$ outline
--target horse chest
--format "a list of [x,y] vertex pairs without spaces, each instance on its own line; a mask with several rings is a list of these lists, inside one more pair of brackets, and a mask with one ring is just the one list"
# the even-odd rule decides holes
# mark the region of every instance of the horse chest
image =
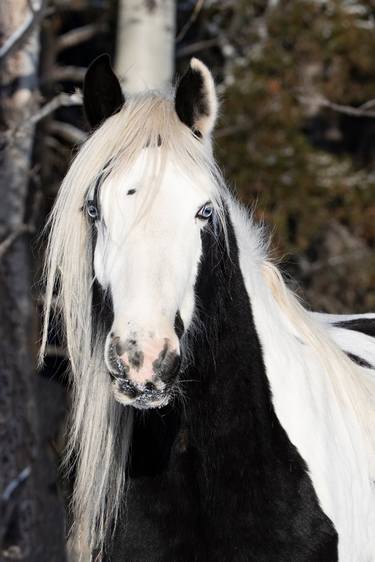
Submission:
[[[284,454],[279,448],[285,449],[286,442],[279,436],[279,442],[274,444],[274,455],[264,460],[261,444],[248,447],[249,434],[243,431],[241,416],[233,420],[231,428],[204,435],[193,435],[195,428],[187,425],[169,412],[164,418],[153,413],[154,426],[151,432],[145,420],[134,430],[139,442],[133,449],[129,483],[124,512],[111,548],[110,561],[218,561],[291,562],[320,560],[332,562],[337,559],[337,536],[330,522],[320,509],[310,482],[295,450],[289,450]],[[282,431],[275,419],[276,433]],[[164,445],[157,451],[161,441]]]

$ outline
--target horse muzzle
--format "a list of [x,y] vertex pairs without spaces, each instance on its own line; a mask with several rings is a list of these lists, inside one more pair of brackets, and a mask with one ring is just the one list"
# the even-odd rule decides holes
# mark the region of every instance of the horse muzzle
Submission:
[[107,338],[105,354],[105,360],[112,382],[115,399],[125,405],[130,405],[139,409],[160,408],[168,404],[171,398],[173,389],[180,367],[181,361],[178,346],[172,344],[169,338],[155,339],[140,343],[134,334],[122,343],[119,337],[112,333]]

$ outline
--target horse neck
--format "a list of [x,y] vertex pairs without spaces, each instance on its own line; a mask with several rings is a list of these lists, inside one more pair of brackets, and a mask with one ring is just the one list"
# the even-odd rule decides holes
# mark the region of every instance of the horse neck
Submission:
[[[257,344],[262,350],[263,373],[272,392],[272,405],[268,402],[278,421],[308,466],[310,476],[324,512],[335,522],[336,527],[346,538],[345,548],[349,549],[358,547],[353,539],[350,518],[346,518],[344,506],[349,503],[354,521],[375,520],[375,510],[369,505],[373,501],[374,493],[369,475],[373,470],[373,445],[368,439],[363,421],[367,411],[370,420],[367,386],[362,386],[361,375],[356,366],[351,364],[330,339],[329,335],[297,302],[294,296],[288,292],[275,268],[269,268],[265,257],[259,249],[260,236],[236,204],[232,202],[229,206],[238,250],[239,266],[246,294],[251,302],[252,317]],[[252,407],[252,399],[248,392],[244,400],[247,405]],[[252,377],[254,372],[251,363],[248,367]],[[309,331],[313,336],[309,339],[306,335]]]
[[[194,344],[194,364],[184,376],[189,380],[196,380],[199,384],[187,382],[188,394],[187,405],[193,433],[200,436],[202,447],[209,446],[207,436],[213,437],[212,450],[220,453],[225,446],[229,447],[226,451],[227,459],[245,447],[259,457],[263,452],[266,459],[273,442],[273,428],[277,423],[272,406],[269,385],[266,375],[261,346],[255,326],[251,304],[240,267],[237,243],[232,223],[228,214],[227,221],[227,232],[228,252],[223,239],[218,245],[216,236],[209,232],[202,234],[203,256],[196,285],[197,300],[200,304],[200,322],[204,327]],[[236,447],[230,447],[236,442]]]

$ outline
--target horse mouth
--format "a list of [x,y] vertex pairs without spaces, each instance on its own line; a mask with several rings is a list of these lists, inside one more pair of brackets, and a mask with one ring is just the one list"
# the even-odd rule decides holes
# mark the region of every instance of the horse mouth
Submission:
[[[152,365],[153,368],[143,381],[141,377],[134,377],[137,373],[132,374],[130,366],[120,358],[116,348],[116,341],[112,338],[106,346],[105,355],[105,361],[108,373],[112,381],[112,390],[116,401],[125,406],[132,406],[138,409],[142,409],[163,408],[171,401],[173,393],[173,389],[179,373],[181,360],[180,356],[172,352],[166,356],[163,349],[164,368],[168,358],[168,372],[160,372],[160,367],[155,359]],[[133,363],[133,371],[138,371]]]
[[112,384],[115,399],[121,404],[134,407],[138,409],[144,409],[161,408],[167,405],[171,398],[171,394],[165,388],[165,384],[163,389],[157,389],[153,383],[147,383],[144,385],[139,385],[124,378],[114,378],[112,374],[113,379]]

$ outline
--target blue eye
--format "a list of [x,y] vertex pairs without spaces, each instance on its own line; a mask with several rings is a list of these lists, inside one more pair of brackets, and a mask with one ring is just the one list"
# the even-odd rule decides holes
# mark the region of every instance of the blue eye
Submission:
[[207,220],[212,216],[213,212],[213,208],[211,204],[210,203],[206,203],[204,206],[199,209],[196,215],[196,217],[203,220]]
[[86,210],[89,217],[94,220],[98,218],[98,210],[96,206],[93,202],[94,201],[88,201],[86,206]]

